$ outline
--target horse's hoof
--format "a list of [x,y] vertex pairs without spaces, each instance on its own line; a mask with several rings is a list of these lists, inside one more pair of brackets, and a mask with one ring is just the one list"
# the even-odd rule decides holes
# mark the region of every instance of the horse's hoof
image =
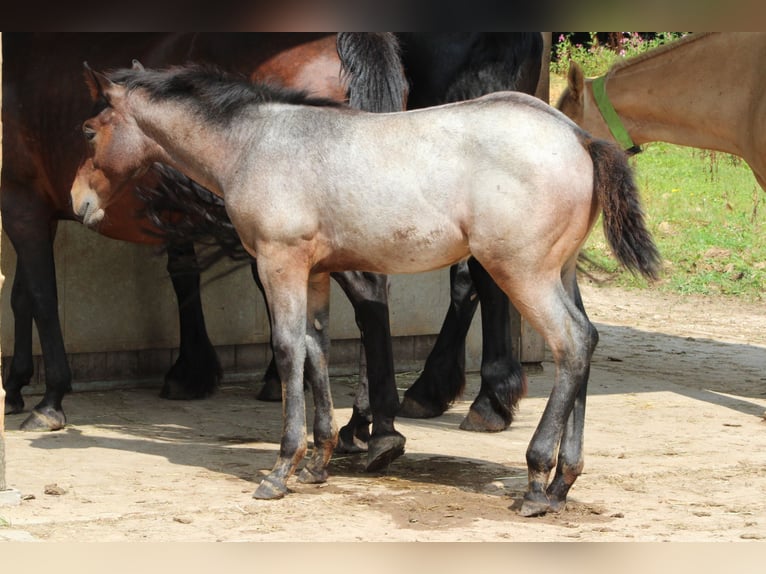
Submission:
[[335,452],[341,454],[354,454],[366,452],[368,451],[368,442],[363,440],[354,434],[354,429],[349,426],[345,426],[340,429],[338,437],[338,442],[335,449]]
[[215,389],[215,385],[204,388],[193,388],[179,380],[173,379],[166,379],[160,392],[160,397],[169,400],[197,400],[204,399],[212,395]]
[[548,498],[539,496],[533,497],[527,494],[524,497],[521,507],[519,510],[519,514],[524,517],[533,517],[542,516],[552,510]]
[[20,430],[27,431],[54,431],[63,429],[66,424],[66,418],[63,411],[57,411],[50,407],[46,407],[40,410],[34,409],[31,414],[21,423]]
[[327,470],[323,469],[319,471],[311,470],[307,465],[300,473],[298,477],[298,481],[305,484],[318,484],[325,483],[329,475],[328,474]]
[[405,395],[403,399],[399,410],[396,416],[407,418],[424,419],[437,417],[443,414],[446,410],[433,405],[422,404]]
[[24,402],[19,393],[17,398],[12,398],[8,395],[5,396],[4,413],[6,415],[19,414],[24,411]]
[[277,379],[266,379],[257,397],[257,401],[278,402],[282,401],[282,389],[281,382]]
[[462,430],[477,432],[498,432],[506,430],[510,426],[510,422],[504,419],[493,410],[483,415],[471,408],[459,427]]
[[384,469],[394,460],[404,453],[405,437],[396,431],[395,433],[377,437],[373,436],[370,440],[366,468],[366,472],[375,472]]
[[283,482],[277,482],[267,476],[262,481],[254,493],[252,498],[264,500],[277,500],[283,498],[288,491],[286,484]]

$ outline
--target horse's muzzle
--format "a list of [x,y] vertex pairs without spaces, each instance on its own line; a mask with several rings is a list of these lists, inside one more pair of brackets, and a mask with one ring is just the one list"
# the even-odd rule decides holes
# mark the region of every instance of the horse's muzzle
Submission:
[[103,220],[105,214],[104,209],[100,207],[100,200],[93,190],[89,186],[81,184],[78,179],[74,183],[71,194],[73,207],[75,215],[81,218],[83,223],[90,227],[94,227]]

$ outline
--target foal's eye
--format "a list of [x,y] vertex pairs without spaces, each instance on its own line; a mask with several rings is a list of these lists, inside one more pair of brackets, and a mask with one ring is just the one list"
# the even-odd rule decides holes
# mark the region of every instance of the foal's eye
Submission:
[[96,134],[96,130],[86,125],[84,125],[82,129],[85,137],[87,141],[91,141],[95,138]]

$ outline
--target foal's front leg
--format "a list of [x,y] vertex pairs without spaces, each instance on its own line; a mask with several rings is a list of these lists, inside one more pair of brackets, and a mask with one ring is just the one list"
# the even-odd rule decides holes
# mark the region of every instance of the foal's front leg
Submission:
[[265,255],[259,249],[258,272],[264,289],[272,320],[272,341],[274,356],[282,383],[283,403],[283,426],[279,456],[272,470],[259,485],[253,496],[259,499],[277,499],[283,497],[288,491],[286,483],[306,453],[307,445],[305,418],[305,399],[303,390],[304,364],[307,352],[306,333],[308,266],[296,265],[296,261],[300,261],[300,254],[291,261],[290,253],[286,257],[281,253]]

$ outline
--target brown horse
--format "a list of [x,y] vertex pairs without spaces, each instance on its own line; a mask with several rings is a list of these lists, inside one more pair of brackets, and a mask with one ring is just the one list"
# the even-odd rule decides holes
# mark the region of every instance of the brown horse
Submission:
[[[13,358],[4,385],[7,393],[5,410],[9,413],[21,412],[24,405],[21,391],[32,375],[32,321],[36,323],[41,340],[46,379],[46,394],[22,425],[24,429],[59,429],[66,423],[61,401],[70,388],[71,378],[58,316],[53,247],[57,220],[75,218],[67,192],[85,150],[77,126],[80,118],[91,111],[93,106],[79,80],[84,58],[108,68],[128,58],[140,57],[159,65],[190,60],[213,62],[258,79],[278,79],[286,85],[308,89],[340,100],[346,96],[339,77],[340,67],[333,34],[8,34],[4,36],[3,112],[4,146],[1,200],[5,229],[19,257],[12,292],[12,305],[15,321]],[[179,304],[181,338],[179,358],[168,373],[161,394],[167,398],[201,398],[211,393],[220,377],[219,361],[206,333],[199,293],[199,274],[171,273]],[[112,208],[96,231],[109,237],[140,243],[158,242],[157,238],[144,232],[149,223],[135,218],[142,205],[134,195],[126,192]],[[172,246],[168,252],[168,270],[176,271],[195,254],[191,243]]]
[[[626,148],[653,141],[658,141],[725,152],[740,156],[748,163],[761,187],[766,189],[766,138],[758,127],[766,123],[766,84],[762,70],[766,49],[766,34],[715,32],[693,34],[615,64],[600,78],[586,79],[577,63],[570,64],[567,86],[556,106],[581,126],[595,135],[613,140],[622,139]],[[594,87],[605,93],[600,106],[594,94]]]
[[303,482],[323,482],[337,438],[327,368],[330,272],[354,269],[378,273],[415,273],[449,265],[473,255],[521,312],[547,340],[556,364],[556,384],[527,451],[529,486],[520,512],[527,517],[561,509],[583,466],[582,447],[589,364],[599,336],[585,313],[576,280],[577,254],[601,212],[608,241],[619,261],[647,277],[656,276],[659,256],[644,223],[636,187],[624,154],[612,143],[594,139],[558,111],[530,96],[516,92],[500,92],[465,102],[400,113],[373,114],[253,84],[209,67],[182,67],[156,71],[138,66],[105,76],[94,71],[88,81],[94,98],[104,108],[82,125],[90,150],[72,185],[73,207],[87,225],[97,225],[122,185],[158,161],[174,167],[221,197],[246,250],[257,259],[271,318],[277,366],[284,385],[284,423],[279,455],[273,470],[256,489],[255,498],[281,498],[287,491],[286,483],[307,451],[304,375],[312,386],[314,402],[314,452],[299,476]]

